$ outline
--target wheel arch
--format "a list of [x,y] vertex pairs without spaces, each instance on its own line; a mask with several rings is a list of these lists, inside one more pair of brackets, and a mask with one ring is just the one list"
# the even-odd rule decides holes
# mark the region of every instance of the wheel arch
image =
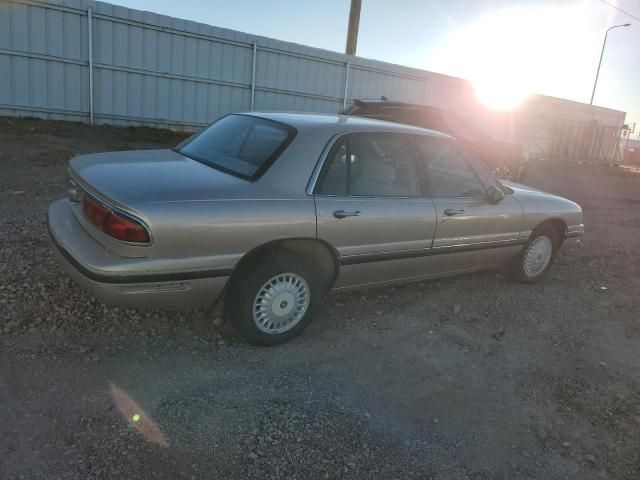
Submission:
[[274,254],[279,251],[290,252],[311,259],[322,272],[327,280],[326,287],[328,291],[335,283],[339,274],[340,268],[339,254],[335,248],[327,242],[319,239],[306,237],[290,238],[273,240],[257,246],[245,253],[235,266],[231,275],[231,279],[240,272],[247,268],[253,262],[266,255]]
[[544,226],[551,226],[556,232],[558,237],[559,243],[558,247],[560,247],[566,238],[567,226],[566,222],[562,218],[556,217],[551,217],[553,218],[548,218],[541,222],[534,228],[534,232]]

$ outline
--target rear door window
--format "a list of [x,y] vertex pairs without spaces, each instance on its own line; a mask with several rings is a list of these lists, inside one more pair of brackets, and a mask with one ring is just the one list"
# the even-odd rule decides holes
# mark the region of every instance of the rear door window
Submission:
[[412,197],[421,195],[416,159],[412,149],[410,135],[387,133],[359,133],[345,136],[339,140],[332,150],[323,169],[317,194],[388,197],[394,196]]

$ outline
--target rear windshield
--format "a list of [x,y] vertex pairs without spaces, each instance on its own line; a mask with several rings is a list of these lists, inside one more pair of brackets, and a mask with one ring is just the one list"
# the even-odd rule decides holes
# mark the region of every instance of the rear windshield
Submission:
[[199,133],[189,138],[175,148],[178,152],[200,162],[234,175],[251,180],[257,179],[282,152],[292,140],[295,133],[295,128],[266,119],[245,115],[228,115],[215,122]]

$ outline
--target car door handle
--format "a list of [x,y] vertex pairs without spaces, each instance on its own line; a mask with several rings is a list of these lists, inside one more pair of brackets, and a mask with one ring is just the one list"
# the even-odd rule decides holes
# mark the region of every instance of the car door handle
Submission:
[[446,216],[451,216],[462,215],[466,212],[465,211],[464,209],[453,209],[449,208],[443,211]]
[[338,210],[333,212],[333,216],[338,219],[342,219],[348,217],[350,217],[359,216],[361,212],[357,211],[347,212],[343,210]]

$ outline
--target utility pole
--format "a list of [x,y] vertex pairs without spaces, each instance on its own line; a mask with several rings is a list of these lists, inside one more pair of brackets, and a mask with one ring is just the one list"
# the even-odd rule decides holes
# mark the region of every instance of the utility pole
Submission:
[[360,16],[362,0],[351,0],[347,37],[345,52],[348,55],[355,55],[356,51]]

